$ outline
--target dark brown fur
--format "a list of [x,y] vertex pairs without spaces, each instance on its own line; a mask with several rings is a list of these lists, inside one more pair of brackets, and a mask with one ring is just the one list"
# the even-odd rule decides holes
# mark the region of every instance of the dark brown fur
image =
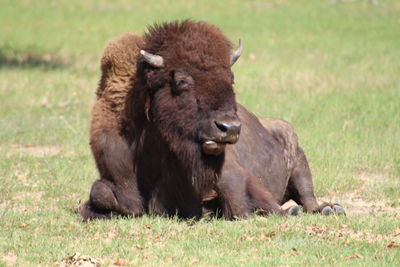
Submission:
[[[227,219],[257,211],[266,214],[272,212],[283,214],[280,205],[288,199],[293,199],[304,207],[307,212],[320,211],[313,192],[310,170],[303,152],[297,143],[297,137],[292,127],[282,120],[259,119],[235,102],[233,87],[233,75],[230,69],[231,45],[218,28],[209,24],[183,21],[152,27],[144,37],[126,34],[111,42],[104,51],[102,61],[102,76],[93,110],[90,137],[91,148],[101,177],[93,184],[89,200],[81,207],[80,212],[85,219],[108,218],[113,215],[126,215],[140,216],[143,212],[199,218],[206,212],[220,213]],[[216,121],[238,121],[238,116],[243,124],[238,144],[226,146],[225,152],[217,155],[205,155],[201,145],[205,140],[221,140],[222,132]],[[162,56],[166,63],[164,68],[156,68],[148,64],[139,54],[140,49]],[[184,76],[185,82],[183,87],[176,80]]]

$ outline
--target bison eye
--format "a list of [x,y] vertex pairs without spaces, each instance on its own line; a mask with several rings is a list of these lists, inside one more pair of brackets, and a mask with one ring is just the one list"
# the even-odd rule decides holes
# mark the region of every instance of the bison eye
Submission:
[[182,92],[187,91],[194,85],[194,81],[192,77],[186,72],[182,70],[176,70],[172,72],[172,77],[173,81],[172,86],[172,93],[176,95],[180,95]]
[[178,86],[184,86],[186,83],[186,81],[181,79],[182,80],[179,80],[175,81],[175,85]]

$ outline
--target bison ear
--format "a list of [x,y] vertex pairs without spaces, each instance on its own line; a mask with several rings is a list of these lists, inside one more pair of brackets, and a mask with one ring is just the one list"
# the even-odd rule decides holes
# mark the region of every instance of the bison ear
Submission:
[[243,47],[241,39],[239,39],[239,44],[237,48],[234,52],[232,52],[230,60],[231,64],[231,66],[238,60],[242,53],[243,49]]
[[164,67],[164,61],[162,56],[152,54],[147,52],[143,50],[140,50],[140,54],[142,55],[146,62],[150,64],[151,66],[155,67],[160,68]]

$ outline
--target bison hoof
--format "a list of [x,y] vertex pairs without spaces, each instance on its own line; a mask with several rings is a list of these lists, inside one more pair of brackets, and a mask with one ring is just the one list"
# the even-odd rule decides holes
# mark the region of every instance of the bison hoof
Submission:
[[321,212],[321,214],[325,216],[329,216],[333,214],[334,214],[334,210],[329,206],[327,206],[323,208]]
[[288,209],[288,215],[294,216],[298,216],[301,212],[302,214],[302,207],[298,205],[294,206],[293,206]]
[[346,215],[345,209],[341,206],[338,204],[334,204],[333,206],[333,210],[335,214],[340,215]]

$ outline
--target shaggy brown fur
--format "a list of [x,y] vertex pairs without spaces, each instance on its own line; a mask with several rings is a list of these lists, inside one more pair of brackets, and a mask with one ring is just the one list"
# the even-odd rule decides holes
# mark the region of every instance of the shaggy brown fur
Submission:
[[[128,215],[139,216],[144,212],[198,218],[209,212],[218,213],[229,219],[256,211],[266,214],[272,212],[284,214],[279,205],[290,198],[304,206],[306,212],[322,211],[323,206],[318,206],[312,188],[311,174],[304,154],[297,142],[297,137],[292,127],[284,121],[271,119],[258,119],[235,101],[233,89],[233,75],[231,71],[231,45],[218,28],[209,24],[186,21],[153,26],[144,37],[126,34],[110,42],[104,51],[101,63],[102,75],[92,115],[90,138],[91,147],[101,178],[93,183],[89,200],[79,210],[84,219],[107,218],[113,215]],[[142,49],[152,54],[162,56],[164,63],[163,67],[154,67],[138,53]],[[240,120],[242,129],[238,144],[228,145],[236,142],[240,129]]]

